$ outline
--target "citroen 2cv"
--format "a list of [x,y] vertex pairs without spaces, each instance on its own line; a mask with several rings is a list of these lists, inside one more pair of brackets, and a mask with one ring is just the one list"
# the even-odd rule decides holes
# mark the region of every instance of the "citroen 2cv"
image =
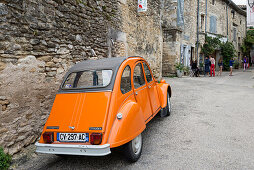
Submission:
[[43,153],[61,155],[75,155],[98,156],[103,156],[111,153],[111,148],[122,147],[125,155],[130,161],[134,162],[138,160],[142,151],[142,133],[146,127],[146,125],[158,112],[161,117],[170,116],[171,106],[170,98],[171,96],[171,87],[163,80],[160,82],[156,81],[152,74],[147,62],[141,57],[120,57],[118,58],[110,58],[98,60],[91,60],[80,62],[72,67],[65,76],[63,81],[56,96],[52,109],[39,140],[36,144],[36,152]]

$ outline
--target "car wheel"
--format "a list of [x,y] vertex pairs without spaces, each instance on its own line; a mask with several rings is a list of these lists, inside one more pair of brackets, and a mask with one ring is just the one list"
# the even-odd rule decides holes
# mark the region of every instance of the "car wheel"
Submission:
[[167,112],[166,116],[170,116],[171,110],[171,102],[169,93],[167,93],[167,107],[166,105]]
[[170,116],[171,110],[171,102],[169,93],[167,93],[167,103],[166,107],[162,108],[160,112],[160,117],[165,117]]
[[139,135],[131,141],[124,145],[123,149],[125,157],[131,162],[135,162],[140,158],[142,150],[143,143],[142,140],[142,136],[141,134]]

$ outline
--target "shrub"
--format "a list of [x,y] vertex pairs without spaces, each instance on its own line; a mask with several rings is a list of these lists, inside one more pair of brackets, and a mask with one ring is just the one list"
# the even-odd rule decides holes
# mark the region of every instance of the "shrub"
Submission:
[[235,56],[235,51],[236,51],[233,44],[230,42],[225,42],[227,43],[223,43],[221,46],[221,53],[223,57],[223,61],[224,67],[225,70],[229,70],[229,60]]
[[11,156],[8,154],[4,153],[3,147],[2,149],[0,146],[0,169],[3,170],[7,170],[10,166],[11,160]]
[[201,53],[205,54],[204,55],[204,56],[208,56],[214,53],[216,49],[219,49],[221,44],[220,40],[218,39],[220,38],[215,37],[217,38],[213,38],[206,35],[205,38],[205,42],[201,48]]

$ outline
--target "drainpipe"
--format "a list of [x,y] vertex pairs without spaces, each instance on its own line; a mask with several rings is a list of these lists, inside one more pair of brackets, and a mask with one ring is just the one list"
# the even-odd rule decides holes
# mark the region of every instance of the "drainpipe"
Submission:
[[226,7],[226,15],[227,19],[226,17],[227,23],[227,41],[228,39],[229,32],[228,29],[228,7],[231,3],[231,0],[229,0]]
[[207,5],[207,0],[206,1],[206,8],[205,21],[205,34],[207,31],[207,9],[208,3]]
[[197,59],[195,60],[200,61],[198,59],[199,55],[198,51],[199,47],[199,0],[197,0],[197,45],[196,43],[197,49]]

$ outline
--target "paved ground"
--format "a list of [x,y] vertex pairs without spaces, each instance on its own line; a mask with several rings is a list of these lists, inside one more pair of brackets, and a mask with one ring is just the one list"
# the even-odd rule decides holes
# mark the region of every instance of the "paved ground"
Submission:
[[173,92],[172,103],[173,110],[171,116],[166,118],[161,118],[157,117],[149,123],[147,128],[143,135],[144,143],[143,154],[141,158],[137,163],[131,164],[125,161],[119,153],[115,153],[105,157],[78,157],[60,158],[56,156],[40,155],[32,155],[32,159],[25,163],[13,168],[22,169],[108,169],[195,169],[254,169],[254,71],[249,70],[245,72],[234,72],[234,76],[230,77],[225,73],[220,77],[178,78],[166,78],[167,82],[171,84]]

